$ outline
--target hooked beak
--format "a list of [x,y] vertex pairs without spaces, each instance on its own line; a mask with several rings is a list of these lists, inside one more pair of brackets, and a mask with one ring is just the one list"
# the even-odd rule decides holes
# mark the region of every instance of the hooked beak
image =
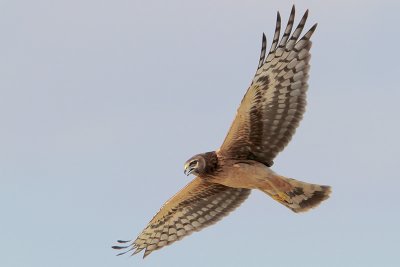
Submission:
[[194,171],[194,168],[192,168],[187,165],[186,165],[184,169],[184,173],[187,177],[188,176]]

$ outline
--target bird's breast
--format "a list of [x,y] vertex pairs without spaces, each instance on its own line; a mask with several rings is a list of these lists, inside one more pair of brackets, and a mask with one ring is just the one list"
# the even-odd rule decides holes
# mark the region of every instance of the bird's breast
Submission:
[[225,160],[221,165],[221,167],[217,173],[211,177],[210,181],[216,183],[231,187],[238,188],[244,188],[253,189],[258,188],[259,183],[272,176],[275,174],[272,170],[265,165],[256,161],[250,160]]

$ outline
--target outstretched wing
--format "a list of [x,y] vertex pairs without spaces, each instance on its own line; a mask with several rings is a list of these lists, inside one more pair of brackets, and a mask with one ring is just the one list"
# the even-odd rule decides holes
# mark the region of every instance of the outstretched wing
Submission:
[[311,43],[310,39],[316,28],[316,24],[299,40],[308,15],[308,9],[305,13],[295,31],[291,34],[295,15],[295,10],[293,6],[287,26],[281,39],[279,40],[281,24],[281,19],[278,11],[277,22],[272,46],[266,58],[266,39],[264,34],[259,64],[254,78],[241,103],[234,121],[219,151],[220,154],[228,158],[257,160],[271,166],[275,157],[288,143],[292,137],[304,113],[306,104],[306,93],[308,86],[307,82],[308,78]]
[[163,205],[159,212],[153,218],[135,241],[117,241],[120,243],[129,243],[125,246],[114,246],[115,249],[128,249],[118,255],[124,254],[130,251],[134,250],[133,255],[145,249],[144,257],[148,255],[152,252],[170,244],[190,234],[194,231],[198,231],[218,221],[241,204],[250,194],[251,190],[245,189],[232,188],[217,184],[207,182],[197,176],[196,178]]

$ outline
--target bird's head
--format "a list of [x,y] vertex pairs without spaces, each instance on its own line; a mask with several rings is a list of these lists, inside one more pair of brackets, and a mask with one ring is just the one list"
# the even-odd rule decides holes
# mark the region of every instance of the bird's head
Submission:
[[206,161],[203,155],[201,154],[199,154],[192,157],[188,160],[185,162],[184,169],[184,174],[188,176],[188,175],[193,174],[198,175],[204,173],[206,166]]

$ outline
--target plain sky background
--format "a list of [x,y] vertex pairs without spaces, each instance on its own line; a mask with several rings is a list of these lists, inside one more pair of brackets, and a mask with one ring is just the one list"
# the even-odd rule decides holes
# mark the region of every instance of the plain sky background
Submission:
[[269,45],[274,32],[277,9],[286,23],[293,1],[180,1],[90,0],[36,1],[0,0],[0,267],[137,266],[342,266],[400,266],[399,251],[400,242],[399,173],[400,125],[399,53],[400,1],[369,1],[341,0],[329,1],[296,1],[297,20],[308,7],[310,11],[307,27],[319,22],[313,41],[307,112],[292,142],[275,160],[274,170],[286,176],[334,187],[332,197],[318,208],[306,214],[295,214],[260,192],[254,192],[241,207],[219,223],[157,252],[142,260],[141,255],[116,257],[111,247],[116,239],[132,239],[138,234],[166,200],[193,178],[183,176],[183,163],[192,155],[218,148],[223,140],[242,97],[250,83],[258,63],[262,31],[266,33]]

